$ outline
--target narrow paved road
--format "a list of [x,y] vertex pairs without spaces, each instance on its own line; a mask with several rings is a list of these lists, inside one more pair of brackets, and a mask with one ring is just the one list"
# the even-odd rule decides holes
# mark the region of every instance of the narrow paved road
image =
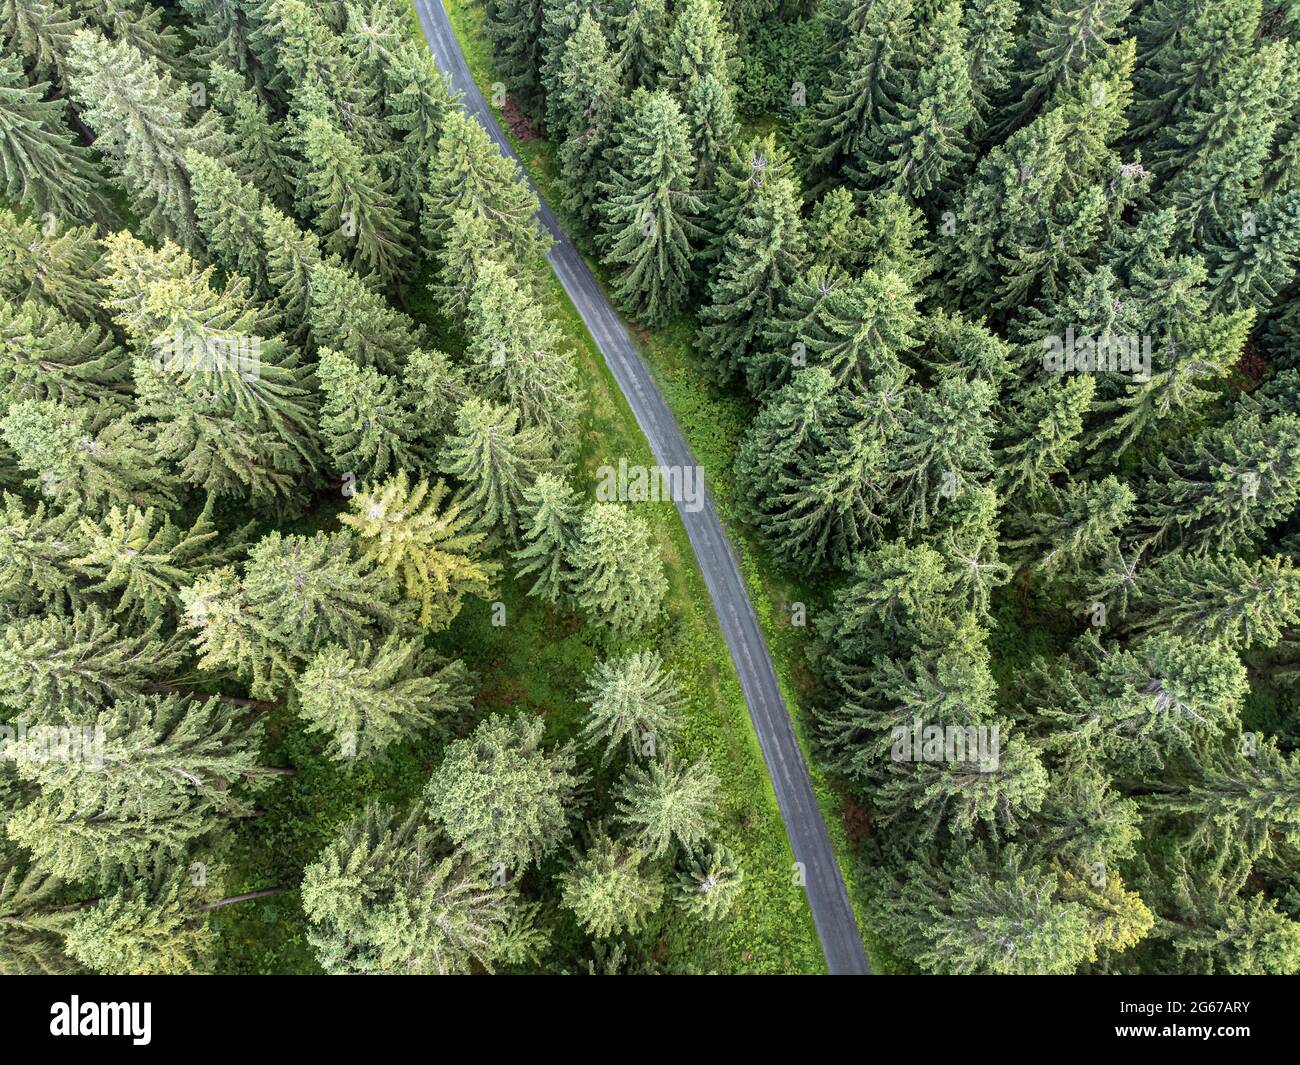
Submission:
[[[730,545],[711,500],[694,514],[677,505],[732,655],[796,859],[804,867],[807,897],[831,974],[867,974],[870,970],[848,897],[778,683],[767,647]],[[610,304],[581,256],[540,194],[540,218],[556,240],[548,259],[600,349],[661,465],[684,468],[698,465],[681,432],[617,313]],[[439,0],[414,0],[424,32],[438,66],[451,77],[452,87],[462,93],[464,107],[480,122],[505,155],[515,155],[472,78],[451,25]]]

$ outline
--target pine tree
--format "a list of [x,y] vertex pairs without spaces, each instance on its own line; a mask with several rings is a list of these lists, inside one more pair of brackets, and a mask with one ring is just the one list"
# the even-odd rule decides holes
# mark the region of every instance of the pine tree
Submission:
[[468,711],[470,704],[469,676],[462,663],[431,660],[418,641],[388,635],[379,645],[364,644],[354,653],[340,644],[329,644],[312,658],[295,683],[300,714],[307,722],[307,729],[329,738],[331,756],[340,761],[376,758],[393,744],[427,727],[443,728],[447,717]]
[[369,562],[359,557],[363,549],[349,530],[338,530],[331,533],[318,532],[310,537],[271,532],[250,549],[239,594],[245,611],[257,620],[259,628],[292,653],[304,656],[332,641],[356,649],[377,630],[390,630],[402,620],[396,584],[382,575],[369,572]]
[[1267,310],[1290,284],[1300,261],[1300,244],[1296,235],[1300,227],[1300,188],[1268,199],[1242,217],[1241,224],[1230,230],[1222,240],[1212,243],[1209,249],[1217,263],[1214,280],[1216,307],[1226,311],[1236,311],[1250,307],[1262,312]]
[[461,408],[456,417],[454,432],[447,440],[442,458],[441,470],[461,483],[460,505],[464,513],[472,519],[475,528],[485,533],[490,541],[502,538],[515,547],[519,545],[525,507],[525,492],[549,464],[552,444],[540,427],[519,427],[519,414],[511,409],[471,398]]
[[455,413],[472,394],[463,369],[452,361],[446,353],[434,350],[416,350],[410,354],[403,376],[403,392],[405,403],[416,417],[422,442],[430,453],[437,453],[451,429]]
[[465,593],[488,599],[498,571],[495,563],[480,560],[477,555],[484,536],[470,530],[471,520],[454,501],[439,513],[447,491],[442,481],[432,488],[423,480],[411,486],[403,470],[396,477],[351,498],[351,512],[340,515],[340,521],[358,532],[364,560],[399,578],[405,596],[421,604],[420,624],[428,628],[443,629],[456,617]]
[[205,573],[181,591],[184,627],[197,631],[192,641],[197,650],[199,668],[217,673],[232,673],[246,682],[253,698],[270,699],[279,697],[294,682],[297,666],[292,650],[285,645],[283,635],[251,606],[233,566],[224,566]]
[[683,861],[677,877],[675,900],[687,914],[705,921],[718,921],[727,917],[738,901],[742,892],[744,879],[743,870],[734,856],[727,848],[707,841],[683,855]]
[[550,473],[541,473],[523,492],[523,546],[513,553],[518,579],[537,574],[527,594],[538,596],[554,604],[571,593],[575,575],[570,561],[578,536],[580,507],[577,494],[562,478]]
[[809,170],[818,176],[834,176],[862,155],[871,129],[892,118],[891,106],[901,98],[901,78],[911,65],[914,30],[911,0],[873,0],[860,6],[862,26],[850,35],[841,61],[831,70],[830,81],[817,104],[812,121]]
[[1049,0],[1033,14],[1024,45],[1016,104],[1010,109],[1009,124],[1023,124],[1052,102],[1060,91],[1103,54],[1119,37],[1134,0]]
[[10,403],[26,399],[57,402],[72,406],[103,404],[106,408],[125,406],[129,384],[129,371],[126,358],[110,334],[97,325],[83,325],[64,316],[59,310],[31,301],[0,304],[0,391]]
[[309,922],[308,937],[325,972],[335,974],[453,974],[470,972],[475,962],[490,969],[500,951],[511,909],[511,893],[493,883],[488,862],[451,847],[421,819],[418,807],[402,821],[392,809],[372,805],[350,822],[305,871],[302,889],[303,907]]
[[1170,553],[1144,576],[1139,601],[1147,615],[1142,624],[1145,628],[1223,642],[1240,650],[1254,645],[1277,646],[1286,628],[1300,625],[1300,576],[1291,560],[1277,555],[1250,562],[1227,556],[1196,557]]
[[993,106],[1010,84],[1009,70],[1016,45],[1016,26],[1019,15],[1018,0],[969,0],[963,5],[962,20],[968,32],[968,77],[970,85],[971,101],[975,114],[971,129],[972,135],[978,135],[986,125]]
[[316,374],[324,397],[320,426],[325,448],[337,471],[354,474],[358,480],[365,482],[378,481],[401,469],[415,470],[422,465],[422,450],[419,445],[420,428],[414,415],[402,402],[400,382],[369,367],[360,367],[348,357],[324,347],[320,350]]
[[563,905],[572,911],[587,934],[603,939],[625,932],[636,933],[661,903],[665,888],[658,874],[645,866],[645,854],[614,839],[600,829],[585,854],[560,879]]
[[1084,419],[1090,408],[1095,390],[1095,381],[1091,376],[1077,375],[1059,383],[1052,381],[1042,382],[1023,391],[1019,412],[1007,437],[1008,442],[998,455],[997,472],[1004,497],[1011,500],[1022,499],[1031,503],[1045,498],[1051,489],[1053,479],[1066,471],[1069,460],[1079,451]]
[[1168,133],[1169,146],[1152,154],[1155,166],[1165,179],[1159,191],[1160,202],[1173,207],[1178,213],[1182,231],[1196,241],[1242,223],[1242,214],[1251,204],[1253,191],[1262,178],[1278,120],[1278,90],[1287,56],[1285,42],[1278,41],[1260,48],[1230,68],[1200,105],[1190,108],[1184,118]]
[[604,262],[614,271],[613,290],[615,297],[632,314],[650,325],[662,325],[678,311],[687,295],[693,250],[701,234],[695,220],[703,205],[694,188],[695,173],[686,122],[676,102],[663,91],[634,96],[630,111],[618,129],[620,143],[609,182],[601,182],[603,226],[601,237]]
[[38,216],[47,214],[56,219],[88,220],[107,210],[99,188],[102,179],[88,151],[76,143],[63,121],[67,103],[59,99],[44,100],[47,83],[29,86],[16,56],[0,56],[0,188],[8,200],[28,205]]
[[314,234],[301,229],[289,218],[270,204],[264,204],[260,214],[260,244],[265,249],[267,282],[284,314],[286,325],[297,342],[305,340],[310,330],[310,318],[312,307],[312,282],[314,271],[321,261],[320,244]]
[[0,974],[9,976],[46,975],[77,975],[83,971],[80,965],[65,953],[61,935],[69,922],[69,916],[57,905],[63,882],[38,868],[21,866],[11,860],[0,862]]
[[616,792],[618,817],[631,833],[634,844],[654,859],[670,851],[675,842],[688,851],[706,838],[715,819],[720,783],[707,761],[702,760],[686,766],[677,766],[669,759],[663,762],[655,761],[646,766],[631,765],[625,771]]
[[624,506],[612,503],[595,503],[583,515],[572,557],[575,574],[575,601],[594,620],[621,632],[631,633],[642,629],[657,616],[667,588],[663,564],[645,521],[635,516]]
[[457,108],[448,112],[437,150],[430,163],[429,176],[421,227],[426,240],[439,247],[445,244],[451,214],[460,208],[482,216],[492,224],[495,240],[508,245],[519,262],[529,267],[549,250],[549,236],[544,235],[537,220],[538,199],[522,176],[517,162],[501,153],[480,124]]
[[128,623],[136,624],[179,610],[181,588],[191,583],[201,571],[225,562],[240,545],[245,531],[225,536],[212,522],[212,508],[210,503],[187,530],[175,525],[168,516],[155,508],[113,507],[96,522],[82,517],[79,524],[79,543],[69,564],[89,582],[85,592],[114,600],[113,613],[125,615]]
[[803,262],[805,249],[798,184],[789,173],[766,175],[766,160],[776,155],[775,140],[770,136],[747,147],[757,188],[743,204],[729,227],[722,235],[720,258],[711,289],[710,302],[700,313],[705,324],[700,333],[700,346],[718,363],[724,376],[729,376],[745,365],[787,288],[792,283]]
[[0,0],[0,35],[32,68],[35,78],[65,80],[69,70],[73,39],[85,24],[59,0]]
[[710,71],[688,89],[682,109],[690,127],[692,150],[697,166],[697,186],[703,190],[712,189],[719,165],[740,131],[732,95],[724,82],[715,74]]
[[934,61],[922,69],[912,90],[897,109],[897,119],[878,125],[871,147],[870,173],[917,200],[944,187],[949,175],[967,159],[966,132],[975,119],[970,82],[968,37],[961,20],[961,3],[951,0],[930,27],[933,37]]
[[71,562],[79,548],[75,510],[51,511],[40,501],[29,511],[20,498],[7,492],[0,495],[0,600],[21,611],[38,605],[51,612],[60,612],[60,607],[66,603],[79,604],[81,599]]
[[525,425],[542,427],[559,450],[567,452],[575,442],[581,403],[573,355],[562,344],[561,332],[544,307],[518,278],[499,262],[482,261],[468,307],[467,328],[472,338],[466,351],[472,361],[469,374],[489,395],[521,413]]
[[390,306],[382,296],[366,286],[362,279],[335,261],[325,261],[308,268],[310,303],[307,319],[315,342],[322,347],[332,348],[362,366],[374,368],[385,374],[395,374],[401,369],[408,354],[423,345],[423,330],[412,318]]
[[533,108],[540,99],[540,53],[543,6],[542,0],[491,0],[486,9],[486,31],[492,43],[496,62],[504,77],[506,86],[525,108]]
[[408,226],[389,184],[372,158],[367,157],[362,146],[329,118],[314,114],[307,117],[302,134],[302,152],[307,161],[306,181],[310,191],[309,202],[316,230],[323,236],[326,250],[349,258],[354,269],[373,274],[388,285],[400,280],[409,273],[412,252],[409,241]]
[[448,82],[437,69],[432,57],[423,46],[404,41],[397,49],[385,69],[385,121],[392,132],[400,138],[397,148],[398,163],[396,189],[403,205],[403,215],[408,218],[418,218],[425,186],[427,162],[434,154],[447,116],[454,105]]
[[646,752],[648,740],[651,745],[650,753],[669,750],[673,737],[680,731],[683,701],[671,671],[664,669],[661,657],[653,652],[635,652],[627,656],[599,661],[587,676],[588,690],[578,699],[591,707],[582,732],[584,743],[603,747],[602,762],[606,761],[622,746],[631,753]]
[[538,44],[539,63],[538,67],[542,101],[542,115],[547,133],[559,142],[565,138],[569,116],[562,96],[563,64],[566,58],[566,45],[577,33],[584,16],[598,14],[590,0],[541,0],[540,33]]
[[206,112],[192,121],[186,95],[155,62],[126,41],[109,42],[89,30],[75,36],[70,57],[69,89],[82,110],[83,119],[96,133],[95,147],[133,199],[148,234],[173,239],[195,250],[198,244],[185,152],[191,149],[218,159],[224,156],[225,136],[213,112]]
[[429,813],[441,821],[450,838],[458,845],[515,875],[554,852],[568,835],[567,808],[578,785],[573,751],[567,747],[547,750],[540,745],[545,723],[536,717],[520,714],[509,718],[494,714],[479,725],[471,736],[448,745],[442,764],[434,771],[424,792]]
[[480,271],[486,265],[500,266],[508,276],[528,276],[512,259],[511,251],[489,219],[471,209],[457,208],[450,215],[443,244],[433,253],[438,272],[429,288],[445,312],[455,321],[462,322],[466,320],[474,293],[480,290]]

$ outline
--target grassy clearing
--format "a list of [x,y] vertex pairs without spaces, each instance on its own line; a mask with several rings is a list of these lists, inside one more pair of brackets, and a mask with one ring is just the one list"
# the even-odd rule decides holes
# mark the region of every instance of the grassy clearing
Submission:
[[[856,834],[861,821],[855,808],[843,801],[812,759],[800,708],[808,680],[803,647],[807,630],[791,626],[790,604],[804,602],[810,622],[829,599],[825,590],[815,590],[782,576],[769,564],[757,542],[732,520],[732,469],[736,451],[753,410],[745,399],[722,394],[711,385],[705,366],[693,347],[693,327],[685,319],[658,331],[632,329],[667,401],[703,468],[737,554],[755,609],[766,635],[787,705],[794,708],[793,721],[861,928],[866,928]],[[490,100],[490,87],[497,78],[484,25],[485,11],[478,0],[443,0],[473,76]],[[503,128],[536,184],[564,224],[554,146],[542,138],[520,141],[503,122]],[[562,310],[576,345],[594,359],[621,409],[624,405],[597,351],[593,352],[583,324],[557,284]],[[887,973],[899,967],[882,943],[868,931],[865,936],[874,970]],[[690,567],[713,630],[716,626],[698,571]],[[689,546],[678,521],[673,526],[689,559]],[[745,717],[751,747],[757,752],[757,743]],[[600,278],[599,267],[588,254],[589,265]],[[421,32],[413,14],[414,33]]]

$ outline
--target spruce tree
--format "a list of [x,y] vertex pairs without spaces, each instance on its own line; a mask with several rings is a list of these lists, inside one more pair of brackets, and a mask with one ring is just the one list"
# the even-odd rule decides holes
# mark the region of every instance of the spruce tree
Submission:
[[710,922],[725,919],[734,908],[742,893],[744,880],[743,870],[734,856],[726,847],[706,841],[684,855],[677,877],[674,899],[684,911],[693,917]]
[[412,411],[402,402],[400,382],[369,367],[360,367],[348,357],[324,347],[320,350],[316,374],[324,399],[321,409],[320,426],[325,448],[336,471],[353,474],[361,482],[377,481],[401,469],[416,470],[422,465],[422,450],[419,444],[420,428]]
[[451,840],[514,876],[561,847],[568,833],[567,808],[579,783],[573,752],[567,747],[548,750],[540,745],[545,723],[536,717],[522,714],[511,717],[493,715],[478,725],[471,736],[448,745],[443,761],[430,778],[424,796],[430,814],[441,821]]
[[627,311],[650,325],[662,325],[680,310],[688,289],[692,255],[701,233],[695,220],[703,205],[695,191],[695,169],[690,147],[688,126],[677,103],[663,91],[634,96],[629,114],[618,127],[620,144],[608,182],[601,182],[603,226],[601,236],[604,263],[613,270],[613,294]]
[[186,164],[190,173],[196,223],[212,259],[228,273],[238,273],[248,278],[257,292],[267,291],[265,251],[261,242],[262,217],[262,196],[254,185],[245,181],[226,164],[192,151],[186,154]]
[[659,875],[647,866],[644,853],[610,837],[602,829],[597,832],[589,848],[560,879],[563,906],[572,911],[586,934],[603,939],[625,932],[636,933],[662,902],[664,886]]
[[562,478],[550,473],[541,473],[523,492],[522,547],[513,552],[517,578],[536,576],[527,592],[554,604],[570,594],[573,588],[574,572],[570,559],[578,536],[580,506],[577,494]]
[[441,509],[448,490],[441,481],[432,487],[423,479],[412,486],[403,470],[396,477],[352,497],[350,513],[340,514],[340,521],[357,531],[364,560],[397,577],[406,597],[421,604],[420,623],[427,628],[440,629],[450,624],[460,610],[462,596],[469,594],[487,599],[498,571],[496,564],[480,560],[478,555],[484,536],[470,529],[471,520],[454,501]]
[[635,652],[627,656],[599,661],[587,676],[588,690],[578,699],[590,707],[582,733],[584,741],[593,747],[602,746],[602,761],[606,761],[622,746],[633,755],[646,752],[648,743],[652,745],[651,753],[668,750],[681,725],[682,699],[671,671],[664,669],[661,657],[653,652]]
[[626,769],[616,791],[618,819],[630,832],[633,843],[653,859],[666,853],[676,844],[688,851],[706,838],[715,819],[720,783],[706,760],[678,767],[671,759],[655,761],[646,766],[633,764]]
[[463,511],[490,540],[503,539],[514,547],[519,545],[526,502],[525,492],[549,464],[552,443],[540,427],[520,427],[518,412],[471,397],[461,408],[456,417],[454,430],[447,440],[442,457],[441,469],[462,485],[459,501]]
[[607,625],[619,632],[632,633],[642,629],[658,615],[667,587],[663,564],[645,521],[631,513],[627,506],[613,503],[594,503],[582,518],[572,556],[572,563],[575,573],[575,602],[596,622]]
[[362,366],[373,367],[383,373],[395,375],[403,366],[407,355],[423,344],[423,330],[413,319],[389,305],[383,296],[368,287],[360,277],[334,260],[308,267],[310,302],[307,317],[314,341],[322,347],[332,348]]
[[103,404],[106,409],[125,407],[129,385],[129,365],[112,335],[97,325],[84,325],[68,318],[56,309],[33,301],[0,304],[0,391],[10,403],[26,399],[52,401],[72,406]]
[[55,613],[66,603],[78,604],[81,599],[71,562],[79,548],[76,510],[51,510],[40,501],[29,509],[19,497],[6,492],[0,495],[0,600],[19,611],[38,606]]
[[364,643],[354,652],[339,644],[329,644],[314,656],[295,682],[299,713],[307,722],[307,728],[330,739],[330,756],[340,761],[375,759],[393,744],[426,728],[444,728],[447,718],[470,709],[469,677],[462,663],[433,660],[424,651],[419,640],[388,636],[379,644]]
[[562,170],[566,177],[565,207],[573,212],[588,232],[594,232],[598,221],[598,183],[613,145],[614,133],[623,101],[619,68],[598,22],[587,13],[576,32],[564,45],[564,57],[558,89],[559,99],[557,106],[564,115],[564,129],[550,132],[561,140],[559,154]]

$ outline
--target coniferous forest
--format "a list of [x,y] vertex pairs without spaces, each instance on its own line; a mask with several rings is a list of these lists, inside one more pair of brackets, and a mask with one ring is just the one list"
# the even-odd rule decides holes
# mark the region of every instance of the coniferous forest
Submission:
[[576,301],[551,269],[538,189],[620,313],[697,457],[752,599],[873,972],[936,974],[1296,974],[1300,955],[1300,4],[1275,0],[442,0],[473,74],[519,157],[502,152],[437,64],[410,0],[0,0],[0,974],[825,973],[797,850],[713,602],[710,566],[682,524],[701,498],[608,487],[613,472],[661,470]]

